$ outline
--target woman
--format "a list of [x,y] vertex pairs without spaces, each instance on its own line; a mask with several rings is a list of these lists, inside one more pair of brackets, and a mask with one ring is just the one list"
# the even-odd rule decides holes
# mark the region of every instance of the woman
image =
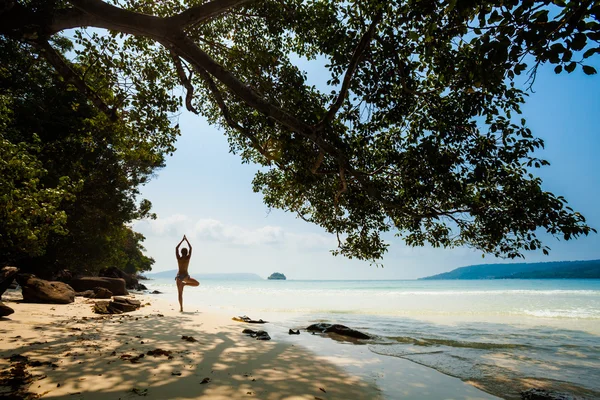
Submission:
[[[180,306],[180,312],[183,312],[183,289],[185,285],[194,286],[199,286],[199,282],[189,276],[188,269],[189,263],[192,253],[192,246],[184,234],[182,241],[176,246],[176,255],[178,263],[178,273],[175,278],[178,290],[178,295]],[[185,248],[181,249],[181,255],[179,249],[181,244],[185,241],[189,247],[189,251]]]

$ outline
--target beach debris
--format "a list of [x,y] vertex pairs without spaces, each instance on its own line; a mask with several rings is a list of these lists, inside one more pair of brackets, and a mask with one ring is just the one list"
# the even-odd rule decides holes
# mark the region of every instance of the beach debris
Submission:
[[176,376],[181,376],[182,374],[182,373],[178,371],[174,371],[170,374]]
[[351,337],[359,339],[370,339],[371,337],[366,334],[343,325],[338,324],[320,323],[312,324],[305,329],[312,332],[329,333],[335,333],[339,335]]
[[54,281],[48,281],[37,278],[31,274],[21,274],[17,276],[17,281],[21,287],[23,299],[24,302],[50,304],[66,304],[74,302],[75,292],[72,287],[62,282]]
[[268,332],[262,330],[256,331],[249,329],[245,329],[241,332],[252,337],[256,339],[257,340],[271,340],[271,338],[268,333]]
[[323,392],[326,393],[326,390],[325,389],[320,387],[319,389]]
[[148,394],[148,389],[143,389],[135,388],[135,387],[131,389],[131,392],[138,395],[139,396],[147,396]]
[[146,354],[149,355],[156,357],[161,356],[165,356],[169,358],[167,359],[173,359],[172,352],[158,348],[157,349],[148,351]]
[[314,395],[314,399],[317,400],[324,400],[322,398],[315,396]]
[[252,323],[261,324],[268,323],[268,321],[263,321],[262,319],[256,320],[254,320],[249,317],[245,315],[243,316],[233,317],[232,320],[239,322]]
[[300,331],[298,330],[294,331],[293,329],[289,329],[289,330],[288,334],[291,335],[299,335],[300,333]]
[[137,356],[133,356],[129,354],[124,354],[119,357],[123,360],[131,361],[129,362],[133,363],[139,363],[139,360],[145,356],[143,353]]
[[544,389],[532,388],[521,392],[521,398],[524,400],[574,400],[578,399],[578,398],[568,394]]
[[198,340],[191,336],[187,336],[183,335],[182,337],[182,341],[183,340],[190,342],[198,342]]
[[211,379],[208,377],[204,378],[200,383],[201,384],[205,384],[209,383]]

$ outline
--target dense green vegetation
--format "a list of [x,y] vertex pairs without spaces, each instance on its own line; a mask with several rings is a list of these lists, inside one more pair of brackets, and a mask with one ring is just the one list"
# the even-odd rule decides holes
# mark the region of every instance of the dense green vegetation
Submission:
[[267,278],[270,280],[286,280],[286,276],[284,274],[276,272],[274,272]]
[[600,260],[587,260],[585,261],[569,261],[534,263],[492,264],[486,264],[461,267],[446,273],[439,274],[421,279],[600,279]]
[[[174,112],[180,104],[223,128],[235,153],[261,167],[253,182],[268,206],[288,210],[338,236],[339,244],[336,254],[377,261],[388,248],[381,235],[392,230],[410,245],[469,246],[502,257],[521,257],[524,251],[549,250],[536,235],[542,231],[568,240],[593,232],[582,215],[569,208],[565,199],[544,190],[533,170],[549,163],[534,154],[544,143],[533,135],[520,111],[527,94],[514,84],[519,74],[528,74],[532,85],[539,65],[552,63],[556,73],[597,74],[592,62],[600,49],[600,6],[597,1],[532,0],[522,1],[456,1],[228,0],[168,2],[145,0],[12,0],[0,7],[0,35],[18,42],[53,66],[62,79],[80,92],[77,103],[90,112],[92,105],[111,121],[119,120],[119,140],[141,140],[143,151],[160,156],[171,144],[173,129],[164,113]],[[59,230],[65,217],[57,203],[68,185],[86,185],[80,174],[51,187],[59,192],[48,192],[29,186],[32,204],[48,203],[43,212],[56,216],[56,226],[38,228],[40,238]],[[298,57],[325,62],[330,78],[328,88],[308,85],[305,74],[297,65]],[[61,54],[57,35],[74,28],[75,49]],[[34,183],[39,165],[27,157],[19,168],[22,178]],[[20,152],[19,141],[12,141],[8,152]],[[184,95],[174,88],[184,87]]]
[[[137,218],[150,217],[150,203],[146,200],[137,202],[138,188],[154,170],[164,164],[163,149],[146,142],[142,132],[136,131],[122,120],[112,121],[89,102],[85,96],[66,82],[29,46],[10,39],[0,38],[0,154],[0,179],[2,186],[0,197],[0,265],[10,264],[25,269],[48,274],[60,269],[92,273],[104,267],[115,266],[130,272],[149,270],[154,260],[143,255],[142,235],[131,230],[126,224]],[[66,39],[56,44],[65,50],[70,46]]]

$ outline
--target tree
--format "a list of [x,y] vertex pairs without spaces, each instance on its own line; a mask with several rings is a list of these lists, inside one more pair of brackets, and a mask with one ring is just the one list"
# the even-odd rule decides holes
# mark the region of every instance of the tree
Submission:
[[[569,208],[564,198],[545,191],[530,170],[548,163],[535,157],[533,152],[544,143],[534,137],[519,114],[526,94],[514,84],[515,77],[528,69],[533,81],[538,64],[556,63],[556,72],[573,72],[579,64],[585,74],[596,74],[594,67],[583,63],[598,52],[600,6],[597,1],[531,0],[462,2],[452,1],[229,0],[166,2],[123,0],[13,1],[5,0],[0,16],[0,33],[35,46],[66,80],[83,92],[96,107],[112,118],[150,122],[147,109],[161,114],[180,100],[190,110],[225,128],[233,151],[240,153],[243,161],[262,165],[254,180],[255,191],[262,191],[266,205],[294,212],[300,217],[338,235],[338,253],[362,259],[379,260],[387,246],[380,234],[392,230],[411,245],[456,246],[464,244],[501,257],[520,257],[524,250],[549,250],[536,236],[540,229],[568,240],[593,231],[582,215]],[[60,32],[83,27],[106,29],[107,35],[83,29],[75,30],[76,49],[71,60],[104,78],[114,97],[92,89],[86,75],[67,67],[70,62],[54,52],[52,41]],[[329,89],[308,86],[305,75],[293,61],[300,57],[325,60],[331,76]],[[185,89],[185,98],[172,90],[179,84]]]
[[[149,269],[154,261],[141,253],[144,237],[124,225],[135,219],[151,216],[149,200],[138,201],[139,188],[156,169],[164,166],[164,152],[171,151],[176,132],[171,128],[162,132],[164,146],[153,143],[159,134],[155,133],[151,141],[146,139],[150,134],[120,120],[112,121],[91,104],[83,94],[71,87],[29,46],[10,39],[0,38],[0,98],[3,102],[0,111],[0,130],[1,176],[0,204],[3,216],[0,226],[0,264],[12,264],[27,270],[48,274],[57,269],[93,272],[111,265],[128,267],[134,271]],[[70,42],[60,38],[58,55],[69,49]],[[90,80],[94,80],[93,71],[86,71]],[[99,88],[102,80],[99,76],[94,87]],[[104,87],[104,96],[111,93]]]

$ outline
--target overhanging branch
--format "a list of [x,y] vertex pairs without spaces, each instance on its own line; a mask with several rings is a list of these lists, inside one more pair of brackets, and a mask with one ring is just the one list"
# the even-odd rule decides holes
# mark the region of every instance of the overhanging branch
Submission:
[[213,1],[192,7],[172,17],[166,18],[167,23],[176,27],[182,29],[188,26],[197,24],[219,15],[234,7],[254,1],[255,0],[213,0]]
[[182,65],[181,60],[177,54],[171,50],[170,53],[175,65],[177,73],[182,84],[186,90],[186,96],[185,100],[186,108],[191,112],[195,114],[200,114],[194,107],[192,103],[194,88],[186,74],[184,70]]
[[341,89],[335,102],[330,108],[325,116],[318,124],[318,128],[321,129],[332,121],[342,105],[348,93],[353,76],[364,53],[369,46],[377,25],[381,20],[384,12],[379,12],[372,21],[368,29],[362,37],[357,46],[351,58],[345,74]]
[[100,97],[97,93],[88,86],[85,82],[68,64],[64,59],[61,54],[56,51],[46,40],[38,40],[33,44],[40,49],[43,56],[55,69],[63,78],[67,82],[71,83],[95,105],[100,111],[106,115],[114,122],[117,118],[116,110],[109,107]]

